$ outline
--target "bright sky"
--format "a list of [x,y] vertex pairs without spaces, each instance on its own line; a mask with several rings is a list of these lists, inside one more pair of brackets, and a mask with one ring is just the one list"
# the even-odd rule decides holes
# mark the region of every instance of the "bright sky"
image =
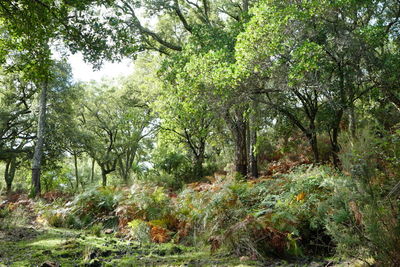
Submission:
[[104,77],[112,78],[122,76],[126,76],[132,73],[133,69],[133,65],[131,60],[127,59],[124,60],[119,63],[113,63],[107,62],[103,65],[101,69],[97,71],[94,71],[91,65],[84,62],[83,59],[82,54],[78,53],[69,57],[69,63],[71,64],[74,80],[75,81],[80,81],[87,82],[92,80],[99,81]]

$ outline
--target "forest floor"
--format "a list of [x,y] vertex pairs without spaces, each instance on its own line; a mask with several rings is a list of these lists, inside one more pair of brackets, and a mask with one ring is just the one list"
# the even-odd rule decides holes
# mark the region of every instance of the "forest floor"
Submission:
[[120,266],[212,266],[216,265],[221,266],[261,266],[260,262],[247,260],[243,261],[225,256],[210,256],[209,253],[196,250],[193,248],[169,244],[141,244],[121,239],[115,238],[112,234],[108,235],[104,234],[97,236],[86,233],[82,230],[60,229],[51,228],[41,229],[30,228],[16,228],[0,231],[0,266]]
[[[314,267],[321,266],[335,266],[327,260],[315,261],[309,259],[299,260],[292,262],[276,259],[257,261],[246,258],[239,258],[226,255],[210,255],[209,251],[202,251],[196,248],[172,244],[142,244],[117,238],[112,234],[102,234],[98,236],[79,230],[48,228],[39,229],[27,226],[0,230],[0,266],[45,266],[49,267],[58,266],[310,266]],[[350,266],[346,264],[341,266]]]

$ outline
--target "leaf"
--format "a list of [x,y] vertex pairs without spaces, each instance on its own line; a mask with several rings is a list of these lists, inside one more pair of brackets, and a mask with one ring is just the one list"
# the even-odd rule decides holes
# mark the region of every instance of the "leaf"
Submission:
[[305,198],[305,194],[306,193],[303,192],[299,193],[296,197],[296,201],[300,202],[302,200]]

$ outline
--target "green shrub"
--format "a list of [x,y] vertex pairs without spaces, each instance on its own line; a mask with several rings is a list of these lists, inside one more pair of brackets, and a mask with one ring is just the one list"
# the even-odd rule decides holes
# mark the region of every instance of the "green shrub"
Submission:
[[71,222],[74,224],[70,226],[78,225],[89,226],[96,223],[101,222],[104,226],[109,227],[114,227],[117,223],[117,219],[114,213],[115,209],[121,200],[123,196],[121,191],[119,191],[114,187],[95,187],[88,190],[83,193],[76,196],[74,200],[70,204],[70,213],[79,218],[79,222],[77,223],[78,220],[70,218]]
[[154,184],[141,182],[136,182],[138,183],[133,184],[130,190],[130,197],[126,202],[134,206],[137,210],[137,216],[146,219],[147,221],[161,219],[166,216],[170,213],[172,209],[171,202],[170,198],[163,187],[155,186]]
[[98,237],[100,237],[103,229],[104,229],[104,227],[102,223],[97,223],[93,225],[92,225],[90,229],[90,233]]
[[363,130],[357,140],[350,141],[343,149],[342,160],[344,168],[352,175],[335,182],[335,195],[332,199],[331,205],[332,209],[327,221],[327,229],[337,243],[337,251],[345,255],[363,259],[373,257],[378,265],[387,266],[400,266],[400,237],[399,200],[391,194],[393,182],[391,178],[383,175],[379,167],[381,160],[379,154],[384,149],[382,140],[376,137],[368,130]]
[[151,241],[150,231],[150,227],[146,222],[142,220],[137,219],[128,223],[128,224],[130,231],[130,236],[135,240],[142,243],[150,243]]

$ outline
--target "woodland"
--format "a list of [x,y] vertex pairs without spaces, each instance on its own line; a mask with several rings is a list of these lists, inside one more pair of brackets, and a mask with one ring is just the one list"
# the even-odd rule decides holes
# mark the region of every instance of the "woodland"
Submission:
[[[400,266],[400,0],[15,0],[0,0],[0,266],[367,266]],[[68,57],[79,52],[94,69],[101,69],[105,63],[130,59],[134,62],[130,75],[87,82],[74,80]]]

